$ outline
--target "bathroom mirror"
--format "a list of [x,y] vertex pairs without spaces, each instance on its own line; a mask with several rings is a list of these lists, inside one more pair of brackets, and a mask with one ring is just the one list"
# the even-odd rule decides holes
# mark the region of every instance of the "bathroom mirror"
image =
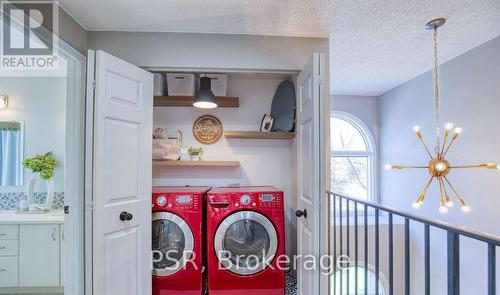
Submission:
[[23,186],[23,170],[22,163],[24,155],[24,126],[23,122],[11,121],[0,121],[0,186]]

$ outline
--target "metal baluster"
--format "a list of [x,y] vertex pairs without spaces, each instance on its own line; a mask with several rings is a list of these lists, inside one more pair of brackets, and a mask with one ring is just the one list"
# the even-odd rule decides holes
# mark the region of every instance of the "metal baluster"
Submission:
[[[346,254],[350,262],[350,213],[350,202],[348,199],[346,202],[346,209],[347,207],[346,216],[346,238],[347,250]],[[350,292],[350,269],[349,271],[350,263],[347,268],[346,275],[346,291],[348,295]]]
[[392,213],[389,213],[389,218],[388,216],[389,222],[389,229],[388,227],[389,234],[389,238],[388,236],[389,242],[389,258],[388,256],[389,262],[389,289],[388,291],[389,295],[393,295],[394,286],[393,275],[394,270],[393,253],[393,217]]
[[379,249],[380,245],[379,244],[379,209],[375,209],[375,295],[379,295],[379,284],[380,278]]
[[410,295],[410,222],[408,218],[405,218],[405,295]]
[[425,267],[425,295],[430,295],[430,226],[427,224],[425,224]]
[[448,295],[459,295],[460,277],[460,272],[459,274],[460,269],[459,244],[459,234],[449,231],[448,232],[448,244],[447,242],[448,250],[447,254],[448,266]]
[[[342,210],[343,212],[342,203],[342,197],[340,197],[339,200],[339,209],[340,221],[339,219],[340,227],[340,256],[344,255],[343,254],[343,215]],[[343,294],[343,265],[341,265],[340,274],[339,290],[341,295]]]
[[354,201],[354,214],[355,238],[355,250],[354,248],[355,254],[355,295],[358,295],[358,203]]
[[495,295],[496,293],[496,248],[494,244],[488,244],[488,295]]
[[364,291],[365,289],[364,295],[368,295],[368,263],[369,265],[368,256],[368,207],[365,203],[364,210],[364,244],[365,242],[364,255],[365,260],[364,271],[365,276],[364,279]]
[[336,279],[337,273],[337,266],[336,262],[337,254],[337,233],[336,229],[337,225],[336,223],[337,215],[336,208],[337,196],[333,194],[333,213],[334,211],[333,217],[334,215],[333,224],[333,236],[334,242],[333,240],[334,249],[333,253],[334,265],[334,283],[333,281],[334,295],[336,295],[337,294],[336,289],[336,285],[337,277]]

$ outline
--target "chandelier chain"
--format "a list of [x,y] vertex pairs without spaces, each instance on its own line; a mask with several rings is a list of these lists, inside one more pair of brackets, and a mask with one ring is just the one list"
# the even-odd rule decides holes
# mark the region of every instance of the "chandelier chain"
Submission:
[[435,111],[436,133],[437,137],[436,148],[436,155],[439,155],[441,141],[440,136],[440,108],[439,85],[439,70],[438,53],[437,30],[437,26],[434,29],[434,83]]

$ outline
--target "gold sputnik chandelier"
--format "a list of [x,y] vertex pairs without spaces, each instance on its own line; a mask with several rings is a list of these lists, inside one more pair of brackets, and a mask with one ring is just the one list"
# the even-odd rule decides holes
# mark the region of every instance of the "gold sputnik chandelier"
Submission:
[[431,177],[423,191],[412,205],[413,209],[419,209],[422,205],[433,181],[436,180],[439,186],[440,194],[440,203],[439,212],[443,214],[447,213],[449,208],[454,205],[448,193],[450,189],[456,197],[461,209],[465,213],[469,213],[471,209],[459,194],[450,181],[447,176],[454,169],[472,168],[493,169],[500,170],[500,165],[494,164],[484,164],[460,166],[454,166],[445,158],[450,149],[462,133],[462,128],[455,127],[453,123],[447,123],[444,127],[444,137],[441,143],[440,115],[439,108],[440,108],[439,85],[439,71],[437,37],[438,28],[445,24],[446,20],[442,17],[431,21],[425,25],[427,30],[433,30],[434,34],[434,88],[435,104],[434,102],[437,140],[434,153],[432,153],[426,144],[420,127],[416,125],[413,129],[417,137],[424,147],[430,159],[427,166],[413,166],[387,165],[385,168],[389,170],[398,170],[410,168],[423,169],[427,169]]

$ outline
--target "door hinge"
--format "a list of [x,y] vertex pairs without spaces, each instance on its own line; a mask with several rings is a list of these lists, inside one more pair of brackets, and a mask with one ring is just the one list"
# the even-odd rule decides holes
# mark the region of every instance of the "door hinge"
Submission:
[[319,78],[318,81],[319,85],[323,85],[324,83],[323,79]]
[[91,202],[87,202],[86,207],[87,210],[92,210],[90,211],[94,210],[95,205],[93,201],[89,201]]
[[92,80],[91,84],[92,86],[92,88],[95,92],[96,84],[95,80]]

